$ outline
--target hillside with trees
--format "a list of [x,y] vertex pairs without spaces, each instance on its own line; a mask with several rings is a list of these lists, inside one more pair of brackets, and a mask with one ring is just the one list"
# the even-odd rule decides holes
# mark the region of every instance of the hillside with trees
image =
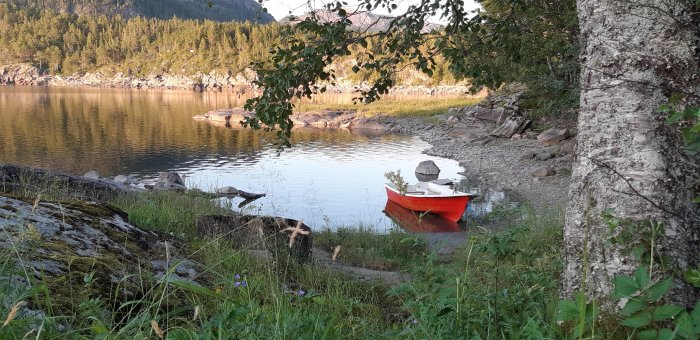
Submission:
[[[252,62],[269,60],[269,48],[279,44],[284,36],[302,36],[295,27],[273,23],[262,25],[246,22],[223,22],[174,18],[167,19],[98,15],[79,15],[46,10],[27,9],[0,3],[0,65],[28,63],[49,74],[69,75],[99,72],[107,76],[119,73],[129,76],[140,77],[163,74],[192,76],[215,71],[219,74],[237,75],[244,72]],[[336,60],[333,66],[339,78],[355,83],[377,79],[378,73],[365,70],[351,72],[357,56],[366,50],[381,47],[380,37],[368,40],[366,48],[359,45],[352,46],[350,54]],[[392,75],[398,83],[413,85],[453,84],[457,80],[448,73],[449,64],[442,58],[438,58],[436,72],[430,77],[408,70]]]
[[218,0],[214,1],[186,0],[3,0],[4,3],[22,8],[29,8],[39,10],[50,10],[62,13],[94,16],[105,15],[119,15],[125,17],[143,16],[141,17],[168,19],[174,17],[185,19],[205,19],[217,21],[248,21],[258,23],[266,23],[273,22],[274,18],[263,10],[261,6],[254,0]]

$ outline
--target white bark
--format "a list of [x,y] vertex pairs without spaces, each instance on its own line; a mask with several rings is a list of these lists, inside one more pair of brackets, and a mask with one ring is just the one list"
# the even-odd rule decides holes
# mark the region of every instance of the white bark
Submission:
[[[683,283],[680,272],[697,265],[700,252],[698,207],[691,199],[698,195],[698,158],[684,153],[679,129],[665,125],[665,117],[658,109],[672,93],[680,90],[692,95],[698,95],[698,28],[691,15],[692,2],[680,0],[578,0],[582,50],[581,99],[580,105],[577,158],[573,171],[564,234],[565,262],[562,296],[569,297],[580,290],[611,308],[613,301],[607,300],[615,275],[630,274],[640,264],[627,252],[633,245],[649,242],[649,221],[662,222],[664,226],[657,255],[664,260],[664,266],[655,266],[658,275],[675,275],[677,286],[669,299],[689,306],[700,296],[698,290]],[[627,223],[611,231],[600,215],[607,209],[613,209],[613,215]],[[630,234],[620,243],[611,242],[614,237],[622,239],[624,234]]]

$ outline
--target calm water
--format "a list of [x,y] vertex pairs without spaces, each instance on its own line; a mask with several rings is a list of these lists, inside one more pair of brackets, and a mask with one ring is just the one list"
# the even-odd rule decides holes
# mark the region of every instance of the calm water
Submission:
[[[392,135],[354,134],[348,131],[314,130],[295,131],[292,137],[293,148],[278,153],[272,144],[273,136],[258,132],[213,126],[192,120],[192,116],[214,109],[242,105],[245,99],[229,94],[131,90],[0,87],[0,162],[58,169],[77,174],[96,169],[103,177],[128,174],[145,181],[155,178],[160,171],[176,171],[184,175],[189,186],[209,190],[228,185],[247,191],[268,193],[266,197],[245,207],[247,212],[276,215],[300,219],[314,228],[364,225],[384,232],[393,225],[382,211],[386,202],[383,172],[400,169],[408,181],[415,181],[413,170],[419,161],[433,159],[442,170],[441,178],[463,179],[458,173],[462,171],[457,162],[421,154],[429,145],[414,137]],[[349,97],[331,100],[349,101]],[[240,200],[234,198],[234,210]]]

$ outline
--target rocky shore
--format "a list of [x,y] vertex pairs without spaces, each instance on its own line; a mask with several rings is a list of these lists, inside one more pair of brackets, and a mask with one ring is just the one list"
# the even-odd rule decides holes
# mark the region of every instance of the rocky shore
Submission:
[[[258,94],[257,89],[252,83],[257,78],[253,70],[247,69],[237,74],[224,74],[213,71],[209,73],[199,73],[192,75],[174,75],[165,73],[140,76],[119,73],[108,75],[97,72],[71,75],[54,75],[43,72],[34,65],[24,63],[0,66],[0,86],[45,86],[68,87],[101,88],[152,89],[190,90],[200,92],[210,91],[219,92],[229,92],[241,94]],[[405,95],[460,95],[467,92],[468,88],[464,86],[398,86],[392,89],[391,93]],[[336,85],[327,87],[327,93],[352,93],[370,88],[365,84],[357,85],[346,82],[340,82]]]

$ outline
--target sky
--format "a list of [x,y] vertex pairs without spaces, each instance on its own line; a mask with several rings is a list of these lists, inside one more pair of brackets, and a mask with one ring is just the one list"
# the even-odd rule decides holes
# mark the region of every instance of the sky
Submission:
[[[264,0],[263,6],[267,8],[269,13],[271,14],[278,20],[289,15],[290,13],[298,15],[308,12],[312,9],[318,9],[323,7],[325,3],[334,2],[333,0]],[[400,6],[393,14],[400,14],[412,4],[420,3],[420,0],[397,0],[393,2]],[[465,9],[470,10],[477,8],[478,6],[474,0],[465,0]],[[390,14],[384,9],[380,8],[372,11],[373,13],[380,14]],[[349,4],[348,8],[355,8],[352,6],[354,3],[356,8],[357,1],[347,0]],[[432,21],[435,23],[441,23],[439,17],[435,17]]]

